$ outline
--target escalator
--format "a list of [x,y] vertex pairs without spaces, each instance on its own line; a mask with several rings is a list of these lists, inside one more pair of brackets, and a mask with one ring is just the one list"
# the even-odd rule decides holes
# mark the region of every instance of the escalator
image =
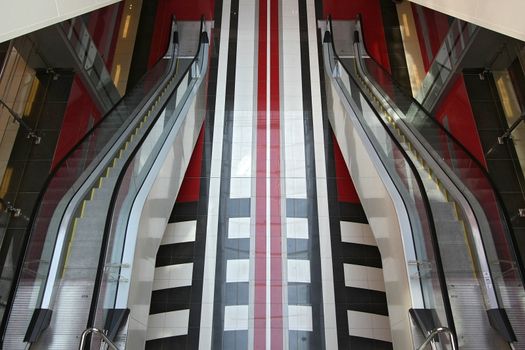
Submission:
[[[204,116],[201,105],[207,68],[208,44],[206,22],[202,19],[200,23],[173,23],[169,48],[166,54],[142,79],[63,159],[48,178],[32,215],[26,242],[24,258],[17,271],[18,280],[13,289],[2,327],[2,347],[8,349],[78,349],[81,333],[87,328],[93,327],[104,330],[111,341],[119,340],[124,345],[126,338],[117,332],[128,324],[129,306],[129,287],[134,271],[134,253],[137,248],[136,226],[133,222],[140,214],[132,211],[144,206],[147,196],[159,177],[166,181],[175,167],[177,175],[185,170],[188,160],[176,149],[193,147]],[[191,37],[185,40],[198,43],[194,50],[195,55],[189,58],[178,55],[178,33],[182,30]],[[88,348],[101,348],[100,340],[93,338]],[[176,185],[166,191],[174,200],[177,189]]]
[[[324,55],[330,121],[340,143],[347,145],[346,158],[353,177],[359,178],[364,171],[362,166],[356,162],[357,142],[362,142],[378,173],[386,173],[385,187],[389,188],[398,217],[404,249],[404,258],[409,279],[411,301],[410,312],[414,326],[421,332],[413,338],[413,345],[418,346],[432,331],[442,327],[456,337],[447,339],[446,331],[434,339],[434,347],[451,349],[453,343],[464,349],[488,349],[525,348],[524,318],[525,312],[525,293],[523,287],[523,266],[514,247],[515,241],[511,225],[500,197],[483,167],[448,131],[435,120],[410,96],[369,56],[364,45],[359,20],[348,35],[353,35],[353,50],[339,58],[333,38],[341,38],[341,33],[334,33],[331,20],[325,26]],[[342,140],[350,134],[355,138],[354,144]],[[362,186],[360,196],[367,197],[366,188]]]

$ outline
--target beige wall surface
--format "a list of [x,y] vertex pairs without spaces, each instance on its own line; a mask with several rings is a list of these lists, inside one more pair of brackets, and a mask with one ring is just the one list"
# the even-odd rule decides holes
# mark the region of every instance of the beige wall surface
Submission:
[[525,41],[525,22],[522,17],[525,12],[525,0],[426,0],[410,0],[410,1],[435,10],[461,19],[506,35]]
[[0,0],[0,43],[65,20],[97,9],[121,1],[119,0],[14,0]]

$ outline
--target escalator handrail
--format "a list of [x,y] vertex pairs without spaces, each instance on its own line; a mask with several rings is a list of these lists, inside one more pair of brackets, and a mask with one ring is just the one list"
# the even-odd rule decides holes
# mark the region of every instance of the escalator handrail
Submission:
[[[5,336],[8,322],[11,313],[15,295],[19,285],[25,258],[27,254],[32,235],[32,229],[47,189],[54,178],[65,163],[93,134],[100,126],[121,104],[126,99],[126,94],[118,100],[116,104],[109,109],[84,135],[62,158],[53,168],[45,180],[37,197],[26,228],[24,239],[22,245],[22,250],[15,269],[14,274],[16,281],[11,286],[5,309],[0,326],[0,344],[2,344]],[[151,91],[154,92],[161,86],[164,80],[162,78]],[[155,63],[154,67],[163,60],[162,56]],[[140,79],[142,80],[146,78],[147,73]],[[137,109],[141,106],[142,100],[136,108]],[[175,21],[175,16],[173,16],[171,21]]]
[[[443,267],[439,245],[438,246],[437,234],[430,204],[423,182],[414,164],[404,149],[383,119],[379,116],[374,108],[372,108],[376,117],[389,136],[391,140],[396,146],[400,153],[406,161],[410,169],[413,174],[423,201],[425,211],[428,218],[428,223],[431,236],[432,247],[436,263],[436,269],[442,295],[444,309],[448,327],[454,335],[456,333],[455,326],[447,287]],[[332,18],[330,14],[328,18],[330,31],[332,48],[333,54],[336,59],[341,62],[336,50],[333,35]],[[359,87],[353,76],[344,65],[340,63],[340,65],[345,71],[354,84]],[[371,107],[373,105],[368,96],[363,93],[362,96]]]
[[202,45],[207,42],[207,38],[205,28],[205,17],[201,15],[198,46],[197,51],[192,60],[173,89],[170,95],[159,109],[159,111],[129,156],[126,160],[119,174],[112,193],[104,227],[104,230],[95,282],[88,320],[87,327],[94,327],[95,319],[100,292],[106,257],[108,249],[109,239],[111,232],[111,226],[116,204],[122,183],[129,167],[149,134],[162,114],[172,95],[178,88],[199,57]]
[[[496,202],[503,216],[503,222],[505,230],[506,240],[510,246],[509,248],[514,255],[518,269],[519,275],[522,283],[525,287],[525,267],[520,255],[517,251],[518,244],[516,240],[514,231],[509,214],[505,205],[502,197],[489,173],[477,158],[446,128],[413,97],[405,91],[398,81],[392,78],[390,73],[370,55],[364,37],[364,31],[361,30],[361,36],[363,37],[362,44],[368,56],[386,75],[390,77],[393,84],[397,86],[402,93],[414,104],[422,111],[424,115],[450,139],[457,146],[465,153],[481,172],[491,187],[491,189],[495,196]],[[363,21],[360,13],[357,17],[357,21],[362,25]]]

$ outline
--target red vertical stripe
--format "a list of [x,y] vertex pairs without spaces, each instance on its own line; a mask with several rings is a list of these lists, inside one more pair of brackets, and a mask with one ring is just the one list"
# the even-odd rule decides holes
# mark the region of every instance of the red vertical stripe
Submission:
[[270,209],[271,207],[270,218],[271,280],[271,350],[283,349],[283,316],[282,293],[282,271],[281,226],[280,159],[280,91],[279,78],[280,74],[279,69],[279,21],[278,0],[271,0],[270,13],[270,128]]
[[[261,0],[259,6],[258,80],[257,149],[256,182],[256,209],[255,276],[255,310],[254,349],[266,349],[266,329],[267,325],[266,314],[267,297],[266,292],[266,275],[270,272],[270,309],[271,349],[283,349],[282,263],[281,211],[280,172],[280,128],[279,41],[278,0],[270,0],[270,62],[267,61],[267,47],[268,43],[267,32],[267,0]],[[270,139],[270,252],[266,251],[266,232],[267,226],[266,189],[266,150],[268,146],[266,140],[268,131]],[[270,125],[267,131],[267,90],[268,78],[270,83]],[[266,271],[266,264],[267,254],[270,254],[270,271]],[[270,67],[270,77],[266,75],[268,63]]]
[[362,17],[364,25],[363,28],[364,38],[368,51],[372,57],[382,65],[386,69],[390,72],[390,64],[387,47],[381,10],[381,4],[380,0],[343,1],[339,0],[323,0],[323,10],[325,16],[331,15],[334,20],[354,20],[359,13]]
[[258,72],[257,117],[256,181],[256,217],[255,240],[255,280],[254,313],[254,349],[259,350],[266,350],[266,280],[267,276],[266,265],[266,173],[266,146],[267,131],[266,129],[267,107],[267,77],[266,73],[267,69],[267,0],[260,0],[259,5]]

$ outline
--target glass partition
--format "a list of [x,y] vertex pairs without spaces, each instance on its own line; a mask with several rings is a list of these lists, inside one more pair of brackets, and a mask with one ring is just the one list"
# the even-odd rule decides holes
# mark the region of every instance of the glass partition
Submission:
[[100,55],[96,46],[90,35],[88,30],[82,19],[78,17],[62,22],[60,25],[73,52],[90,83],[94,87],[98,97],[102,100],[104,106],[108,108],[118,102],[120,96],[107,69],[104,61]]
[[423,80],[419,91],[416,98],[429,112],[435,108],[439,100],[456,73],[457,69],[477,34],[479,28],[475,25],[455,18],[450,24],[449,29],[443,41],[441,46],[437,52],[427,74]]

